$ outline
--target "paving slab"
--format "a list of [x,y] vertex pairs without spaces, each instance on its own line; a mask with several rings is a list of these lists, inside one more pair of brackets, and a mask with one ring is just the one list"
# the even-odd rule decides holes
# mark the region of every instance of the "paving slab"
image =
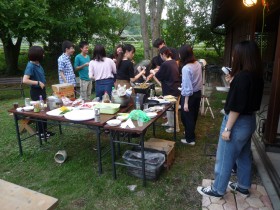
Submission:
[[[236,210],[236,202],[238,210],[273,210],[271,202],[264,187],[261,185],[252,184],[250,191],[250,196],[246,198],[242,197],[243,196],[238,193],[234,194],[230,189],[227,189],[227,191],[225,195],[224,195],[222,199],[216,198],[210,198],[206,196],[202,196],[202,209],[215,210]],[[209,184],[213,183],[213,180],[207,179],[203,179],[202,184],[203,188],[209,186]]]

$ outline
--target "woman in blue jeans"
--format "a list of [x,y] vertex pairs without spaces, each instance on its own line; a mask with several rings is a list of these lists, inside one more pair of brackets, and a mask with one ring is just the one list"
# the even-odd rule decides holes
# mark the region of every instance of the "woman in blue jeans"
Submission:
[[96,45],[94,48],[93,53],[93,58],[94,59],[89,62],[89,78],[94,79],[95,81],[95,85],[96,97],[100,97],[99,98],[101,101],[104,94],[106,91],[110,96],[111,94],[112,88],[114,85],[114,76],[116,73],[116,66],[113,60],[107,57],[106,56],[106,52],[104,46],[100,45]]
[[[256,128],[256,118],[255,113],[260,107],[264,83],[263,77],[261,57],[257,45],[254,41],[244,41],[237,44],[234,49],[233,53],[232,70],[227,77],[231,79],[229,93],[228,93],[224,109],[226,113],[222,122],[216,158],[215,171],[215,180],[212,186],[204,187],[198,187],[197,189],[200,194],[211,197],[222,197],[226,192],[227,187],[238,192],[244,197],[249,196],[249,189],[251,186],[251,168],[252,164],[251,145],[251,138]],[[237,164],[237,183],[230,182],[231,171],[235,163]]]

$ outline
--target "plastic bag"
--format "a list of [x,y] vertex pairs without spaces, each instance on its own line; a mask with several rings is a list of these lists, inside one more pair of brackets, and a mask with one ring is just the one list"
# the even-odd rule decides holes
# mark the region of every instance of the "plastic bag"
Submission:
[[150,116],[149,118],[146,113],[141,110],[134,110],[130,112],[129,117],[130,118],[133,120],[137,120],[139,119],[143,122],[148,122],[150,120]]

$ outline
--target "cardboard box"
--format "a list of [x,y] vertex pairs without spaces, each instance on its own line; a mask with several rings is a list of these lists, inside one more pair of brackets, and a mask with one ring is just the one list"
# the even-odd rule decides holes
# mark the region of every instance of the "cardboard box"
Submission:
[[164,164],[164,165],[168,170],[174,161],[175,159],[175,142],[173,141],[168,141],[163,139],[151,138],[148,141],[144,142],[144,147],[147,148],[154,149],[160,151],[164,151],[164,152],[166,155],[166,160]]
[[63,84],[58,84],[52,85],[52,88],[53,92],[63,92],[74,91],[74,86],[71,84],[65,83]]
[[52,89],[54,93],[54,95],[55,95],[60,98],[63,96],[70,98],[73,98],[74,96],[74,86],[71,84],[66,83],[62,84],[58,84],[52,85]]

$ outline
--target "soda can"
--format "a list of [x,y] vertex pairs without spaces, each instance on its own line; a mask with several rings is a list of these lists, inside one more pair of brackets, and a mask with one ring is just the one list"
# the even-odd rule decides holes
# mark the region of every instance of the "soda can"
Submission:
[[100,122],[101,121],[100,116],[100,109],[99,108],[95,108],[94,110],[95,114],[95,122]]

